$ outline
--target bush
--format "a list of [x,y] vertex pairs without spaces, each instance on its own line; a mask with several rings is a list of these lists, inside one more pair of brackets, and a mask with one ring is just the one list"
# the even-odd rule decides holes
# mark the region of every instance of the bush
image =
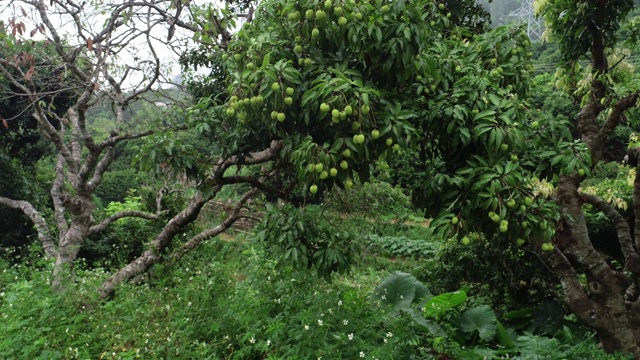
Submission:
[[367,216],[375,217],[382,215],[389,215],[400,216],[407,215],[411,213],[409,198],[402,191],[399,187],[394,187],[388,183],[376,180],[359,185],[355,185],[350,190],[345,190],[335,187],[331,191],[325,198],[325,204],[332,210],[344,213],[358,213]]

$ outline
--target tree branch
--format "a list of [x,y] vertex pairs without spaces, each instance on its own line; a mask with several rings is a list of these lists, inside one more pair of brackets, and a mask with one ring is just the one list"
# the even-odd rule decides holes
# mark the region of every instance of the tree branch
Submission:
[[21,210],[25,215],[31,219],[38,233],[38,238],[42,245],[47,258],[56,258],[57,252],[54,243],[51,237],[49,227],[45,220],[32,204],[26,201],[13,200],[5,197],[0,197],[0,204],[4,205],[11,208]]
[[580,195],[582,200],[592,205],[597,209],[603,212],[612,223],[616,231],[617,237],[621,247],[622,252],[625,258],[625,271],[629,271],[635,274],[640,273],[640,257],[636,252],[634,248],[629,225],[625,218],[610,204],[604,200],[594,195],[582,193]]
[[[623,118],[625,111],[635,106],[640,95],[640,91],[638,91],[619,100],[612,106],[612,110],[605,123],[595,135],[589,145],[592,151],[600,154],[606,140]],[[597,156],[596,162],[600,160],[601,156]]]
[[189,240],[185,243],[171,255],[172,261],[177,261],[183,257],[184,255],[198,246],[204,241],[220,234],[230,228],[240,216],[241,210],[245,203],[252,197],[260,192],[256,189],[252,189],[244,194],[237,202],[231,214],[229,214],[223,222],[212,229],[208,229],[200,233]]
[[130,210],[119,212],[110,216],[98,224],[94,225],[89,228],[89,235],[91,235],[102,231],[108,227],[112,223],[120,219],[130,217],[140,218],[150,220],[158,220],[159,218],[158,214],[151,214],[140,211]]

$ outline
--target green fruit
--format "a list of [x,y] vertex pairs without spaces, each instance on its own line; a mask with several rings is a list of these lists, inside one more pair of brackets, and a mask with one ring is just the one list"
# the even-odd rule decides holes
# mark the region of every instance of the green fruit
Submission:
[[344,170],[348,169],[348,164],[346,160],[343,160],[342,162],[341,160],[340,167]]
[[351,153],[349,149],[345,149],[342,154],[345,157],[349,158],[351,155]]
[[259,105],[263,104],[264,100],[263,96],[261,95],[259,95],[255,97],[256,101],[257,104]]
[[331,168],[329,172],[330,176],[333,177],[337,176],[338,172],[339,171],[335,168]]
[[345,112],[343,111],[342,110],[339,114],[339,118],[340,120],[344,120],[346,117],[347,116]]
[[287,105],[291,105],[293,102],[293,98],[291,97],[285,97],[284,102]]
[[440,10],[444,10],[445,9],[445,5],[441,3],[441,4],[438,5],[438,7]]
[[457,217],[453,217],[451,220],[451,224],[453,225],[457,225],[459,223],[459,219]]
[[362,105],[361,108],[361,112],[364,116],[365,115],[369,114],[370,111],[370,107],[367,105]]
[[346,18],[341,16],[342,17],[339,17],[338,21],[338,25],[343,26],[345,26],[347,24],[348,20]]
[[274,111],[271,112],[271,118],[275,120],[276,119],[277,119],[278,112],[274,110]]
[[498,223],[500,220],[500,216],[496,214],[494,214],[492,218],[491,218],[493,222]]
[[446,17],[449,18],[451,18],[452,14],[453,13],[448,12],[450,13],[447,13]]
[[298,53],[298,54],[302,53],[302,49],[303,50],[301,45],[296,45],[294,48],[294,52]]
[[469,245],[470,241],[470,238],[466,236],[464,236],[461,241],[463,245]]
[[584,176],[585,174],[585,170],[583,169],[579,169],[578,172],[579,176]]
[[526,197],[524,201],[527,206],[531,206],[533,204],[534,200],[534,199],[530,197]]
[[304,63],[306,66],[310,66],[312,64],[312,60],[310,58],[306,58],[304,59]]
[[331,113],[332,117],[339,117],[340,115],[340,111],[336,109],[333,109]]
[[519,237],[516,241],[516,242],[518,246],[522,246],[524,245],[526,241],[524,239],[520,238]]
[[455,68],[455,72],[460,73],[462,71],[462,67],[460,66],[456,66]]
[[512,155],[511,156],[511,161],[515,162],[518,161],[518,156],[514,154]]
[[343,13],[343,9],[340,7],[335,7],[334,10],[334,14],[337,16],[341,16]]
[[283,122],[285,119],[285,114],[283,113],[278,113],[277,118],[277,119],[279,122]]
[[546,222],[542,222],[541,224],[540,222],[540,227],[542,230],[546,230],[548,227],[548,223]]
[[393,143],[393,139],[391,138],[387,138],[385,143],[386,143],[387,146],[391,146]]
[[436,23],[436,22],[432,20],[431,22],[430,20],[430,25],[431,27],[435,27]]
[[358,141],[361,145],[362,144],[365,142],[365,136],[363,134],[359,134],[358,136],[357,134]]
[[356,121],[352,123],[352,129],[355,130],[359,129],[361,124],[358,122]]
[[507,201],[507,206],[510,208],[512,208],[516,206],[516,201],[513,199],[509,199],[511,200]]
[[361,13],[356,13],[355,15],[354,13],[354,18],[359,21],[362,20],[363,16]]
[[241,59],[241,55],[239,54],[235,54],[234,57],[235,61],[240,61]]
[[359,144],[359,135],[357,134],[353,136],[353,143],[355,144]]
[[327,171],[322,171],[319,176],[319,178],[323,180],[327,178],[329,174],[328,173]]
[[323,102],[320,106],[321,113],[322,112],[328,112],[330,110],[330,106],[328,104],[324,103]]
[[318,28],[314,28],[312,31],[312,37],[315,38],[319,36],[320,32]]
[[226,110],[226,114],[231,117],[232,116],[235,114],[235,110],[233,108],[229,108]]
[[521,212],[526,212],[527,208],[525,205],[521,205],[520,208]]
[[314,184],[310,186],[309,190],[311,194],[316,194],[318,190],[318,186]]
[[378,130],[372,130],[371,135],[372,139],[374,139],[375,140],[379,138],[380,134]]
[[501,144],[500,148],[501,150],[506,152],[509,148],[508,144]]
[[251,63],[247,63],[245,67],[246,67],[247,70],[253,70],[254,68],[254,64],[250,62]]
[[317,20],[322,20],[326,18],[326,14],[325,12],[321,10],[317,10],[315,14]]
[[227,54],[223,54],[222,56],[222,60],[225,61],[228,59],[228,55]]
[[521,222],[521,226],[524,230],[525,229],[528,227],[528,223],[526,221],[522,221],[524,222]]
[[497,59],[494,58],[490,60],[490,62],[493,66],[494,65],[497,63]]
[[273,91],[277,91],[280,90],[280,86],[278,82],[274,82],[271,86],[271,88]]
[[315,171],[319,173],[323,171],[324,167],[322,163],[317,163],[315,166]]
[[324,8],[328,10],[328,8],[329,10],[332,6],[333,5],[331,0],[326,0],[324,4]]
[[392,148],[394,152],[395,151],[398,151],[400,149],[400,145],[398,144],[394,144]]
[[386,13],[389,12],[390,8],[388,5],[385,5],[381,7],[381,11],[382,13]]
[[353,184],[352,180],[348,179],[344,182],[344,185],[345,189],[350,189],[352,188]]
[[288,16],[288,19],[291,21],[296,21],[298,20],[300,15],[299,11],[295,11],[297,12],[290,13]]
[[348,115],[352,115],[353,111],[352,107],[349,105],[347,105],[344,109],[345,114]]
[[298,61],[299,66],[304,66],[305,63],[305,59],[304,58],[300,58]]
[[292,96],[293,95],[295,90],[293,88],[289,87],[287,87],[285,91],[286,94],[290,96]]
[[305,12],[305,16],[307,20],[313,20],[314,18],[315,13],[314,12],[312,9],[310,9]]

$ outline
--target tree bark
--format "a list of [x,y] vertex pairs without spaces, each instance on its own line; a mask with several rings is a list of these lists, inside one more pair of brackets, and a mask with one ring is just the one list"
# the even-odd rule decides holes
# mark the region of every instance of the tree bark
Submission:
[[145,272],[161,259],[161,252],[170,245],[175,235],[185,227],[196,219],[202,208],[208,201],[212,199],[219,190],[221,186],[217,186],[206,198],[199,193],[191,199],[190,203],[186,208],[171,219],[153,241],[150,242],[147,249],[137,258],[104,281],[98,291],[100,298],[105,299],[113,295],[117,286]]
[[38,236],[38,238],[43,247],[43,249],[47,258],[56,258],[57,252],[53,240],[51,236],[49,227],[45,220],[32,204],[26,201],[20,201],[9,199],[4,197],[0,197],[0,204],[4,205],[8,207],[20,210],[32,221],[36,229]]

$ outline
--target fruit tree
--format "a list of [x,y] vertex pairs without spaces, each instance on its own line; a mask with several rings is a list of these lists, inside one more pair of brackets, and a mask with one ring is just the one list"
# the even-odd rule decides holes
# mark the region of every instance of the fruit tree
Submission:
[[[528,38],[517,28],[502,27],[477,33],[455,23],[446,4],[432,1],[388,2],[271,0],[262,2],[254,15],[225,47],[221,62],[227,76],[228,92],[224,105],[208,109],[224,116],[208,116],[211,129],[234,129],[212,135],[224,151],[245,152],[258,150],[275,140],[283,142],[283,151],[271,170],[280,173],[309,198],[317,197],[332,186],[349,187],[356,181],[367,181],[374,160],[410,149],[417,151],[416,172],[420,177],[413,190],[415,202],[434,215],[432,225],[439,233],[462,242],[487,241],[496,246],[526,246],[540,255],[560,279],[567,305],[582,321],[596,329],[606,350],[639,354],[638,281],[640,262],[636,250],[640,237],[635,240],[612,206],[598,198],[578,192],[580,182],[601,157],[601,146],[627,109],[636,105],[637,93],[618,97],[607,84],[606,41],[612,41],[622,16],[628,12],[632,1],[549,1],[542,4],[553,29],[560,32],[571,59],[590,53],[592,58],[584,107],[578,117],[578,128],[584,136],[576,141],[571,135],[569,123],[544,121],[526,102],[531,68]],[[628,260],[623,271],[612,270],[590,244],[581,207],[586,202],[603,210],[617,225],[620,242]],[[562,21],[565,7],[576,13],[572,21]],[[583,273],[589,281],[586,287],[579,281]]]

